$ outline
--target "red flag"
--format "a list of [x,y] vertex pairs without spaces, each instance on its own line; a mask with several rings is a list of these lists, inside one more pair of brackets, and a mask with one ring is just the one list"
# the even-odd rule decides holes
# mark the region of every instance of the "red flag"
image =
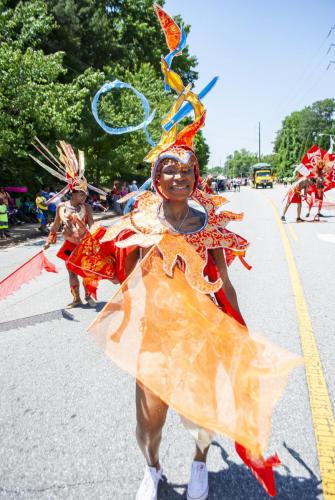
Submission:
[[0,300],[5,299],[9,295],[19,289],[23,284],[27,283],[34,278],[40,274],[44,268],[48,272],[58,272],[56,268],[46,257],[42,249],[35,255],[10,274],[1,281],[0,282]]
[[273,468],[282,464],[277,454],[272,456],[267,459],[261,457],[258,459],[254,459],[249,456],[247,451],[244,447],[237,443],[235,443],[235,448],[238,454],[243,461],[250,469],[253,474],[263,487],[268,494],[268,495],[272,497],[276,496],[276,490],[274,473]]
[[322,149],[318,145],[313,145],[306,153],[302,159],[301,163],[306,167],[307,167],[310,172],[309,177],[322,177],[324,182],[324,191],[327,191],[331,189],[335,188],[335,153],[330,153]]

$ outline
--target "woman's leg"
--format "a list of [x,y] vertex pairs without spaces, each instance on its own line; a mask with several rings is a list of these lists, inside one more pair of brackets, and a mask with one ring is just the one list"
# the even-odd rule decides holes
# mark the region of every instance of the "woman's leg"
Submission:
[[73,299],[73,301],[66,307],[74,307],[78,305],[81,305],[82,303],[80,296],[80,288],[79,290],[80,285],[78,276],[74,273],[68,270],[70,288]]
[[284,209],[282,214],[282,218],[285,218],[286,213],[290,205],[290,202],[287,202]]
[[297,220],[301,220],[301,213],[302,207],[302,203],[297,203]]
[[72,287],[74,287],[79,289],[80,282],[79,281],[78,275],[74,273],[73,272],[68,270],[69,279],[69,283],[72,290]]
[[138,444],[149,466],[155,467],[158,471],[160,467],[159,460],[159,448],[161,440],[162,431],[166,418],[168,407],[163,401],[156,396],[148,389],[138,383],[136,385],[136,413],[137,419],[136,436]]

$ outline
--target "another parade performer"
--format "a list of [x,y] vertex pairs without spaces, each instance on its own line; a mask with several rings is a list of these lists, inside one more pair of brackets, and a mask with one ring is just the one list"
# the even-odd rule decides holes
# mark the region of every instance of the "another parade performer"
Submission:
[[[84,174],[84,156],[80,150],[78,160],[71,145],[61,140],[57,148],[59,153],[59,162],[54,156],[38,139],[35,147],[46,160],[50,164],[46,164],[39,159],[30,155],[37,163],[58,178],[66,183],[65,188],[47,201],[48,204],[52,203],[53,199],[57,197],[64,196],[67,192],[71,192],[71,196],[70,200],[60,203],[57,208],[55,220],[51,226],[47,242],[44,247],[44,251],[57,241],[57,233],[62,225],[63,228],[62,233],[65,242],[56,255],[67,262],[71,254],[87,234],[94,223],[91,206],[85,203],[88,193],[88,184]],[[78,275],[67,266],[70,288],[72,296],[72,300],[67,307],[72,308],[77,307],[83,304],[80,295],[80,285]],[[90,277],[86,277],[82,280],[85,292],[85,300],[90,307],[96,307],[96,287],[95,280]],[[91,189],[103,194],[104,192],[90,185]]]
[[311,179],[315,179],[308,189],[306,200],[308,207],[308,212],[305,217],[308,217],[313,206],[317,208],[317,213],[314,219],[317,222],[322,215],[321,212],[322,207],[329,209],[335,209],[335,204],[325,200],[325,193],[335,187],[335,155],[332,151],[333,147],[333,142],[331,139],[331,145],[330,150],[327,151],[322,149],[317,145],[313,145],[305,154],[301,162],[302,168],[305,169]]
[[[168,407],[175,409],[196,439],[196,449],[186,496],[190,500],[205,500],[208,495],[208,474],[205,460],[214,433],[222,433],[235,441],[236,451],[271,496],[276,495],[273,467],[281,463],[276,455],[265,460],[262,455],[268,443],[272,410],[284,388],[289,372],[301,362],[299,358],[261,338],[257,338],[249,332],[240,313],[235,290],[228,276],[227,268],[236,257],[246,264],[243,258],[248,244],[245,239],[225,229],[228,222],[241,219],[242,215],[220,210],[225,198],[199,190],[199,166],[193,147],[193,138],[205,122],[205,109],[197,94],[193,93],[190,85],[184,86],[180,77],[170,69],[173,57],[181,52],[186,43],[185,34],[159,6],[154,6],[166,36],[170,53],[161,61],[166,86],[177,92],[178,98],[163,122],[163,136],[145,159],[152,164],[152,184],[155,189],[128,194],[128,199],[135,195],[135,208],[94,241],[101,255],[111,254],[115,260],[116,275],[121,284],[89,329],[111,359],[136,378],[137,441],[147,463],[143,480],[136,496],[136,500],[155,500],[162,470],[159,458],[159,447]],[[97,96],[115,87],[129,88],[128,84],[119,81],[104,86],[93,101],[93,109],[97,117]],[[191,110],[195,111],[193,122],[178,132],[176,122]],[[82,243],[77,250],[77,258],[84,248]],[[146,119],[143,128],[150,122]]]
[[285,216],[289,206],[293,203],[297,204],[297,215],[296,222],[300,223],[305,221],[301,217],[302,203],[303,199],[305,199],[307,195],[308,189],[310,185],[316,183],[315,179],[307,177],[300,177],[297,181],[293,183],[288,192],[286,196],[287,198],[287,202],[284,208],[281,219],[282,221],[286,220]]

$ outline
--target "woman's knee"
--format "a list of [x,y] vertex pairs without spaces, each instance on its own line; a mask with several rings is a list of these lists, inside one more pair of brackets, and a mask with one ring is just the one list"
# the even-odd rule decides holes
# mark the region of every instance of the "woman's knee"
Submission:
[[137,433],[143,437],[152,436],[160,436],[163,427],[165,422],[168,406],[150,391],[143,387],[137,385],[136,394],[136,406],[137,428]]

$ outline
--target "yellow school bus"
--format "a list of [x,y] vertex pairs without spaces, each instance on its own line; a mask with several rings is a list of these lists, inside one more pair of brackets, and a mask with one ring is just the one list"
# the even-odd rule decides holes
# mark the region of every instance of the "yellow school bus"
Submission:
[[259,188],[266,188],[268,187],[273,188],[273,179],[274,181],[272,165],[264,163],[259,163],[252,166],[250,171],[251,187],[258,189]]

